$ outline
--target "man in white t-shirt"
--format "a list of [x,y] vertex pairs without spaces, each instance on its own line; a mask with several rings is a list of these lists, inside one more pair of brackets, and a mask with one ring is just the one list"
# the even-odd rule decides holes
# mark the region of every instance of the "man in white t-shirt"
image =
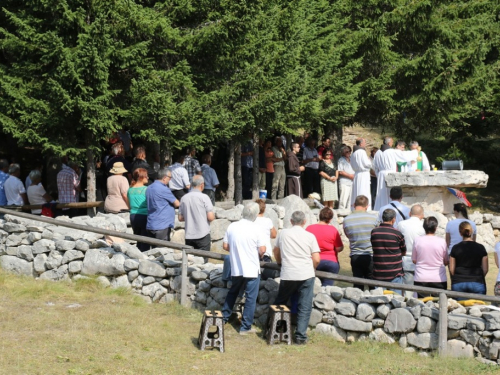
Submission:
[[295,333],[295,343],[304,345],[307,341],[307,329],[312,309],[313,296],[315,276],[315,270],[320,261],[320,250],[315,236],[304,229],[305,222],[305,214],[301,211],[295,211],[292,215],[290,220],[293,226],[291,228],[283,229],[278,236],[274,250],[274,255],[278,264],[281,264],[281,279],[279,287],[278,295],[274,303],[276,305],[286,304],[290,297],[296,292],[298,293],[298,302],[297,325]]
[[[412,260],[412,251],[415,238],[425,235],[425,231],[423,227],[424,210],[422,206],[418,204],[412,206],[409,219],[402,221],[398,224],[397,228],[403,235],[405,239],[406,249],[406,255],[402,257],[403,263],[403,283],[409,285],[413,285],[414,279],[415,266]],[[413,292],[405,292],[405,295],[409,297],[413,297]]]
[[260,257],[266,252],[266,242],[263,235],[263,232],[254,222],[259,212],[259,207],[257,203],[251,202],[244,207],[241,220],[230,224],[225,234],[223,241],[223,249],[229,251],[231,267],[231,280],[232,284],[224,303],[222,312],[224,321],[227,322],[231,316],[234,305],[242,287],[246,296],[240,332],[243,335],[256,332],[252,327],[257,298],[259,290],[260,278]]
[[403,196],[402,187],[392,187],[390,191],[390,197],[391,201],[386,205],[380,208],[379,213],[378,219],[379,223],[383,223],[382,216],[383,212],[387,209],[393,209],[396,213],[396,220],[393,227],[397,229],[399,223],[410,218],[410,208],[401,203]]
[[28,200],[25,187],[23,183],[19,178],[21,173],[19,164],[12,164],[9,168],[9,178],[5,181],[4,186],[4,190],[7,201],[7,205],[13,205],[20,206],[28,204]]

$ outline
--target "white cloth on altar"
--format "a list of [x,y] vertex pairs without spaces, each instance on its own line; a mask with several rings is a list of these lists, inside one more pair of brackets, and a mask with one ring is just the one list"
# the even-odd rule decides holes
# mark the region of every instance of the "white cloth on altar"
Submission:
[[[413,164],[409,163],[409,171],[412,172],[417,170],[417,166],[418,150],[412,150],[408,151],[404,152],[406,158],[411,161],[415,161],[415,163]],[[422,170],[425,171],[430,171],[430,165],[427,156],[422,150],[421,154],[422,160]]]
[[[380,155],[378,159],[374,160],[377,164],[378,173],[377,174],[377,194],[375,202],[374,210],[379,211],[381,207],[385,206],[391,201],[389,195],[390,191],[387,187],[385,179],[388,173],[397,173],[397,162],[406,162],[411,165],[411,159],[408,159],[403,151],[396,149],[389,148]],[[375,156],[376,159],[380,150]]]
[[353,182],[353,188],[351,198],[351,206],[353,209],[356,196],[363,195],[367,197],[369,201],[368,203],[368,207],[371,207],[370,176],[370,169],[372,168],[372,164],[367,154],[366,153],[365,149],[360,148],[352,154],[350,162],[355,174]]

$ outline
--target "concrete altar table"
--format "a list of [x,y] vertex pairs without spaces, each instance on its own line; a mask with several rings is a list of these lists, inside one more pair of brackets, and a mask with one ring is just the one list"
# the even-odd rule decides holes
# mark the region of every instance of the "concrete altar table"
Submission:
[[426,209],[446,214],[453,214],[453,204],[461,202],[445,188],[449,187],[460,189],[465,187],[486,188],[489,176],[482,171],[472,170],[452,170],[450,171],[410,172],[390,173],[386,175],[386,184],[388,188],[399,186],[403,188],[403,203],[409,206],[418,203]]

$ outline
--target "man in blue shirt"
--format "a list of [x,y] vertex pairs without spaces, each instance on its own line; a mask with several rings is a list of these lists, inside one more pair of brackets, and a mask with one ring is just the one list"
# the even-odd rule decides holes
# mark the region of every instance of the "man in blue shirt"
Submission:
[[0,159],[0,206],[5,206],[7,205],[7,201],[4,189],[4,185],[5,181],[9,178],[9,174],[7,173],[9,168],[9,163],[4,159]]
[[175,208],[179,207],[179,200],[176,199],[167,185],[172,176],[171,170],[167,168],[163,168],[158,171],[158,178],[146,191],[146,196],[148,211],[147,225],[146,228],[155,238],[163,240],[170,241],[170,236],[171,230],[174,226],[175,216]]

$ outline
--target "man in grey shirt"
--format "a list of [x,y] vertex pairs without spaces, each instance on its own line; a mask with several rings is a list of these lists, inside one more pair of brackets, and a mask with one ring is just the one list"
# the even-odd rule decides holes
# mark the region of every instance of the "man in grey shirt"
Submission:
[[307,340],[307,329],[312,309],[315,275],[315,270],[320,261],[320,250],[315,236],[304,229],[306,223],[305,214],[301,211],[295,211],[290,218],[292,228],[283,229],[278,236],[276,242],[273,252],[277,263],[281,265],[281,279],[279,287],[278,294],[274,303],[276,305],[286,304],[289,298],[297,291],[298,297],[297,327],[295,333],[295,342],[298,344],[305,344]]
[[185,241],[186,245],[192,246],[197,249],[210,251],[211,244],[210,229],[210,222],[214,220],[215,216],[213,210],[213,206],[208,196],[202,193],[204,186],[204,180],[202,175],[194,175],[191,184],[192,190],[181,198],[178,216],[179,221],[185,222]]

